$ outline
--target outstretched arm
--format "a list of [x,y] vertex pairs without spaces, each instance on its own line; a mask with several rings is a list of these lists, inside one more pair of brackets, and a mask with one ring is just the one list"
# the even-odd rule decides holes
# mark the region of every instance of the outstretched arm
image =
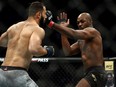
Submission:
[[81,39],[85,40],[86,39],[90,39],[94,38],[96,34],[96,30],[92,28],[86,28],[83,30],[74,30],[74,29],[63,26],[60,25],[56,23],[54,23],[52,27],[54,29],[62,34],[63,34],[72,39],[77,39],[75,40]]
[[[54,29],[62,34],[63,34],[70,38],[75,39],[89,39],[94,37],[96,35],[94,33],[95,29],[91,28],[87,28],[83,30],[75,30],[71,28],[64,26],[58,24],[53,22],[52,19],[51,14],[52,16],[52,14],[48,12],[47,15],[47,21],[48,19],[47,23],[49,27]],[[64,25],[68,22],[64,23],[62,24]]]

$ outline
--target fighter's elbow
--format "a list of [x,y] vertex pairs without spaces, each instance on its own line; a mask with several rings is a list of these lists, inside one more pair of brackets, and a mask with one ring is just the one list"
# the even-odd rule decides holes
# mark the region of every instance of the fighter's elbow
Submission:
[[42,56],[46,54],[48,53],[44,50],[40,48],[37,48],[33,49],[35,48],[30,48],[29,50],[32,55],[35,56]]
[[66,56],[71,56],[71,53],[67,51],[65,51],[64,54]]
[[29,48],[29,52],[34,56],[39,52],[35,49],[31,48]]

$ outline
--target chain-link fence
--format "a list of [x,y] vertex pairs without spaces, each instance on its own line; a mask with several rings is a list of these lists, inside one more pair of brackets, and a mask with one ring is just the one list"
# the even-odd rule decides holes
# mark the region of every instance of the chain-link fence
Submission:
[[[44,59],[39,59],[39,61],[37,62],[32,62],[32,63],[29,69],[29,74],[34,81],[41,87],[49,87],[47,86],[52,87],[75,87],[78,82],[83,76],[84,74],[83,65],[80,58],[62,58],[46,59],[42,58]],[[112,87],[114,87],[113,85]],[[115,72],[115,69],[114,70]]]
[[48,59],[44,60],[40,60],[40,62],[32,62],[31,67],[29,69],[29,74],[36,83],[41,87],[49,87],[47,86],[52,87],[74,87],[83,76],[83,73],[82,62],[78,60],[74,60],[68,59],[70,60],[60,58],[56,59],[58,58],[55,59],[54,57],[53,61],[51,58],[49,61],[45,61]]
[[[31,78],[37,83],[39,87],[75,87],[77,83],[78,83],[80,79],[81,80],[82,77],[83,79],[84,73],[83,65],[81,59],[82,58],[34,58],[36,59],[32,59],[32,62],[29,68],[28,72]],[[105,58],[104,65],[106,72],[107,70],[107,75],[108,81],[105,87],[115,87],[116,79],[115,80],[116,71],[115,73],[116,68],[115,65],[116,67],[115,60],[116,58],[112,60],[113,59],[109,59]],[[3,60],[3,59],[4,58],[0,58],[1,64]]]

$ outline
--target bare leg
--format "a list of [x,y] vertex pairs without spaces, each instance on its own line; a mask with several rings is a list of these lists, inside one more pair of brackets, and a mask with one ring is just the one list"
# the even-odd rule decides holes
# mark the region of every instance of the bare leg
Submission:
[[75,86],[78,87],[91,87],[88,82],[84,79],[81,79],[77,85]]

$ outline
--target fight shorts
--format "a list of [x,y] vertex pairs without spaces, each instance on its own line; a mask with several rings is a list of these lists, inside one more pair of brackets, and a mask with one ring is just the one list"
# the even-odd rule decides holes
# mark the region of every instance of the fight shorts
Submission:
[[104,67],[100,66],[96,66],[88,68],[85,72],[85,74],[84,78],[87,80],[91,87],[105,87],[107,80],[107,74],[105,70],[104,71]]
[[19,67],[5,66],[1,66],[0,69],[0,87],[39,87],[30,77],[28,74],[26,69]]

